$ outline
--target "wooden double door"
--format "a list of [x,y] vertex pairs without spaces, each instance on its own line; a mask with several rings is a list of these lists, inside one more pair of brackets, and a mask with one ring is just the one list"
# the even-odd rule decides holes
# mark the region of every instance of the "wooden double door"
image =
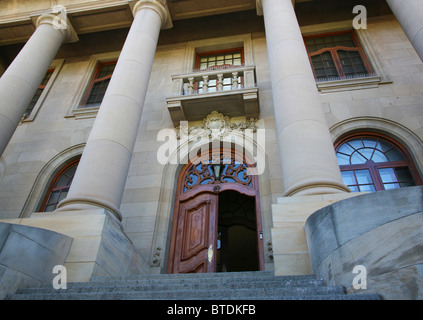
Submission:
[[[236,257],[242,252],[253,256],[248,257],[256,262],[251,268],[255,270],[264,270],[262,236],[259,196],[257,186],[257,176],[247,176],[245,166],[232,160],[232,164],[227,164],[221,167],[221,177],[213,177],[213,166],[206,164],[192,165],[182,170],[178,183],[175,205],[168,262],[168,273],[201,273],[223,271],[248,271],[249,265],[242,270],[228,270],[229,261],[227,259],[238,259],[238,266],[248,260],[242,256]],[[230,255],[227,251],[235,241],[242,245]],[[233,230],[229,239],[227,230]]]

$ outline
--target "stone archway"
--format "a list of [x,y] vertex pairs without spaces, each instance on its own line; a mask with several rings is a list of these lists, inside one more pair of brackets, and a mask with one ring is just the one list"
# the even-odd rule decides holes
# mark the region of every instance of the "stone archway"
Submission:
[[[223,228],[232,219],[231,225],[236,225],[242,228],[248,225],[248,219],[242,219],[239,213],[237,217],[229,217],[224,225],[218,221],[223,219],[219,214],[219,203],[222,198],[221,195],[227,192],[233,192],[240,195],[246,199],[252,199],[255,216],[254,222],[255,246],[252,251],[257,253],[257,266],[253,270],[264,270],[263,248],[260,206],[260,201],[257,176],[248,174],[249,161],[242,155],[236,154],[234,150],[214,150],[203,154],[186,165],[180,172],[176,192],[173,221],[169,251],[167,273],[194,273],[225,271],[224,269],[218,269],[218,260],[222,258],[219,254],[220,246],[224,242],[219,242],[219,227]],[[219,153],[220,161],[213,160],[212,155],[215,155]],[[251,205],[247,208],[251,209]]]

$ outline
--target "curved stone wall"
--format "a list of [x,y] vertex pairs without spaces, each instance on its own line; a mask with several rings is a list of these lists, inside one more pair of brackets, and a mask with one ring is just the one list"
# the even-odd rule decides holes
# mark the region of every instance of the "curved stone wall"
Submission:
[[15,224],[4,223],[0,223],[0,299],[4,299],[7,295],[15,292],[19,288],[24,287],[29,285],[34,286],[44,282],[52,282],[53,278],[57,275],[52,273],[54,265],[63,265],[69,252],[72,242],[72,238],[65,235],[44,229]]
[[[385,299],[423,299],[423,187],[419,186],[367,194],[340,201],[317,211],[308,218],[305,225],[305,232],[312,268],[317,277],[324,279],[331,285],[343,285],[349,292],[378,293]],[[362,285],[366,275],[366,289],[355,289],[352,284],[355,277],[358,285]],[[362,270],[353,272],[355,266],[363,266]]]

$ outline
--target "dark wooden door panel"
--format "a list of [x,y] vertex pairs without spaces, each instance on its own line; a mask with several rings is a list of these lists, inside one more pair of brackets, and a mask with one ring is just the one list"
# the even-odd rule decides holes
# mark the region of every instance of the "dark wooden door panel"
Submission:
[[202,193],[189,200],[180,203],[175,216],[176,230],[171,246],[174,250],[170,257],[172,261],[169,264],[169,272],[174,273],[203,272],[215,272],[216,264],[213,251],[215,247],[217,232],[217,207],[218,203],[216,195],[211,193]]

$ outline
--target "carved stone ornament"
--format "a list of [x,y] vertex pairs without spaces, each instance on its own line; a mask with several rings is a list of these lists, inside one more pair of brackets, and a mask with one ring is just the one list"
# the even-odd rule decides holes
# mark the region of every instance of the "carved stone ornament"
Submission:
[[229,129],[229,121],[230,123],[229,117],[223,115],[223,114],[216,112],[218,111],[214,111],[206,117],[203,121],[203,127],[206,131],[206,133],[211,140],[217,139],[220,140],[226,135]]
[[155,267],[159,267],[161,262],[161,250],[163,250],[159,247],[157,247],[152,258],[152,266]]
[[[188,135],[193,136],[202,136],[207,137],[211,140],[221,140],[232,132],[240,132],[244,131],[248,129],[255,133],[257,129],[256,124],[256,120],[252,118],[252,119],[245,121],[232,121],[228,116],[224,116],[223,114],[216,111],[212,111],[207,117],[203,119],[203,124],[199,126],[188,128]],[[180,137],[180,126],[176,129],[178,140]]]

